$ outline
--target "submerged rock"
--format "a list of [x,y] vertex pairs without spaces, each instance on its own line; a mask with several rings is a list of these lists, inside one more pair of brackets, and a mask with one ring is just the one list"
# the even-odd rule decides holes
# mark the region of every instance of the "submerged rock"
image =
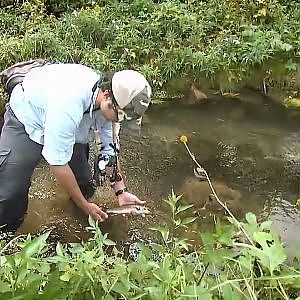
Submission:
[[285,100],[284,101],[283,103],[285,107],[289,109],[293,109],[300,110],[300,98],[289,98]]
[[[207,214],[221,214],[221,216],[225,216],[227,214],[223,207],[219,204],[209,185],[207,181],[200,181],[196,178],[188,178],[179,189],[179,193],[183,195],[184,202],[188,203],[193,205],[197,212],[201,216],[207,216]],[[256,205],[252,203],[250,208],[248,202],[243,199],[242,193],[239,191],[229,187],[226,183],[217,180],[213,180],[212,184],[217,196],[228,208],[236,217],[243,217],[248,211],[253,209]]]

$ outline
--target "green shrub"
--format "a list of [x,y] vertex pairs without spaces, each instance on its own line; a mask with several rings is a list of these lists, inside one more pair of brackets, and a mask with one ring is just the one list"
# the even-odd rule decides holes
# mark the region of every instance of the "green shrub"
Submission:
[[[278,85],[287,89],[298,89],[300,84],[298,74],[300,43],[300,8],[286,1],[272,0],[235,1],[231,0],[222,1],[214,0],[208,2],[194,1],[157,1],[145,0],[123,1],[56,1],[37,0],[33,1],[20,1],[15,7],[8,6],[0,12],[1,26],[0,30],[1,42],[0,47],[2,55],[1,68],[23,59],[39,56],[57,61],[86,63],[97,68],[117,70],[124,68],[133,68],[144,72],[152,83],[155,91],[171,96],[168,83],[181,78],[190,78],[190,82],[196,82],[201,78],[206,78],[215,89],[230,88],[237,88],[254,75],[253,71],[261,70],[263,82],[257,85]],[[280,62],[283,71],[279,77],[278,68],[276,62]],[[58,14],[51,14],[54,10],[62,12]]]
[[[161,242],[138,243],[138,257],[134,260],[126,256],[99,228],[91,218],[89,230],[94,234],[86,243],[57,244],[52,255],[47,240],[49,232],[33,239],[29,236],[25,239],[18,236],[0,250],[0,299],[156,299],[226,299],[288,299],[297,297],[300,283],[299,261],[294,261],[294,267],[286,265],[286,255],[278,237],[272,230],[270,221],[258,223],[254,214],[250,213],[246,214],[245,223],[230,217],[227,225],[217,221],[213,232],[199,232],[198,237],[201,241],[201,246],[192,246],[189,240],[180,237],[181,229],[187,228],[195,219],[187,214],[192,205],[185,205],[181,197],[171,194],[166,201],[171,211],[169,226],[161,224],[152,229],[160,234]],[[4,253],[13,245],[18,245],[19,251],[13,254]]]

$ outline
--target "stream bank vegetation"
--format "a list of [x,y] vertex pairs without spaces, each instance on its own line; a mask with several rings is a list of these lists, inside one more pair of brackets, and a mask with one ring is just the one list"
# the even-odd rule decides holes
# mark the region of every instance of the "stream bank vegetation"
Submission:
[[[247,213],[243,222],[239,222],[230,216],[226,225],[216,220],[214,232],[197,232],[200,243],[197,247],[189,240],[181,237],[181,232],[197,219],[188,212],[193,206],[184,204],[181,196],[177,196],[173,193],[165,200],[171,212],[169,224],[151,228],[160,235],[159,242],[149,241],[138,245],[138,255],[134,260],[127,256],[123,250],[101,232],[96,222],[89,218],[89,230],[94,234],[87,242],[63,244],[58,242],[52,251],[48,251],[51,244],[47,242],[48,232],[32,239],[29,235],[27,238],[17,237],[1,247],[0,254],[0,299],[108,299],[158,299],[199,299],[203,300],[216,299],[300,299],[300,270],[299,257],[294,257],[293,261],[288,260],[279,238],[272,230],[270,221],[258,222],[254,214]],[[8,253],[8,249],[15,244],[19,250],[14,253]]]
[[[1,53],[0,70],[16,62],[40,57],[52,61],[83,63],[101,70],[119,70],[123,68],[134,68],[143,73],[152,84],[156,92],[155,99],[170,98],[191,93],[197,98],[204,98],[216,92],[225,95],[234,95],[242,86],[248,86],[259,90],[268,95],[280,94],[282,98],[298,99],[300,80],[300,8],[297,0],[211,0],[207,1],[151,0],[116,1],[94,0],[55,1],[49,0],[2,0],[1,4],[0,19],[0,49]],[[285,101],[286,106],[297,106],[299,101]]]
[[[54,61],[83,63],[101,70],[118,70],[124,68],[133,68],[139,70],[153,83],[157,98],[177,96],[186,91],[191,83],[203,90],[213,89],[229,94],[244,85],[250,85],[267,93],[269,89],[276,88],[292,92],[291,96],[298,97],[299,83],[300,30],[299,26],[300,10],[297,0],[266,0],[154,1],[144,0],[122,1],[88,0],[68,1],[34,0],[29,1],[1,1],[0,28],[1,70],[15,62],[39,57]],[[254,214],[248,212],[241,223],[231,216],[225,225],[216,219],[213,232],[197,232],[197,243],[183,237],[182,233],[196,218],[189,212],[193,206],[184,204],[183,198],[173,193],[165,200],[171,212],[170,222],[153,228],[158,240],[139,244],[139,253],[136,259],[128,257],[125,250],[114,243],[100,229],[97,223],[89,218],[89,229],[94,235],[88,241],[80,243],[54,244],[48,241],[49,232],[34,238],[18,236],[8,242],[0,241],[0,299],[132,299],[202,299],[300,299],[300,266],[299,257],[287,258],[284,248],[270,221],[258,222]]]

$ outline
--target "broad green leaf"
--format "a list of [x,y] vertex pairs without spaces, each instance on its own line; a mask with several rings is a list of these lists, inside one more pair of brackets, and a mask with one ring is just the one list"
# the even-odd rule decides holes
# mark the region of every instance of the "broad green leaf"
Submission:
[[88,222],[91,227],[91,229],[95,229],[93,228],[97,227],[97,223],[91,216],[90,214],[88,217]]
[[156,231],[160,232],[161,235],[165,242],[167,242],[169,237],[169,231],[167,227],[160,226],[156,226],[158,227],[150,228],[152,231]]
[[255,232],[259,230],[256,216],[252,212],[248,212],[245,216],[247,222],[246,223],[240,222],[240,224],[250,236],[251,238],[254,233]]
[[221,248],[219,249],[213,249],[206,252],[203,256],[203,260],[205,264],[208,263],[219,266],[221,266],[226,263],[227,258],[231,257],[234,255],[229,249],[225,249]]
[[37,268],[38,271],[43,274],[48,274],[50,271],[50,264],[46,262],[42,262]]
[[133,297],[131,295],[130,300],[134,300],[143,299],[144,296],[148,295],[148,293],[143,293],[139,294]]
[[232,239],[235,234],[235,229],[233,225],[226,225],[222,224],[218,219],[215,225],[216,232],[214,235],[217,241],[223,245],[226,245],[231,246],[233,242],[233,240]]
[[59,241],[56,246],[56,252],[58,256],[64,256],[63,249]]
[[149,299],[154,300],[160,300],[167,299],[164,297],[165,293],[165,292],[162,285],[158,286],[149,286],[145,288],[146,292],[147,290],[149,294]]
[[245,216],[246,219],[249,224],[257,224],[257,220],[256,215],[251,212],[248,212]]
[[192,285],[188,286],[187,285],[184,289],[184,292],[180,295],[179,299],[186,299],[183,297],[186,297],[188,299],[192,299],[207,300],[211,300],[213,299],[211,294],[210,294],[208,290],[200,286]]
[[67,250],[74,254],[79,254],[84,252],[85,250],[84,246],[78,243],[69,243],[70,247],[70,248]]
[[238,291],[238,290],[233,288],[230,284],[226,284],[223,288],[222,286],[223,296],[223,300],[240,300],[244,299]]
[[0,259],[0,268],[4,266],[6,264],[7,260],[5,256],[1,256]]
[[286,108],[298,110],[300,109],[300,98],[298,97],[292,97],[294,98],[289,98],[285,99],[283,103]]
[[253,268],[253,262],[254,258],[251,255],[247,254],[248,255],[241,255],[238,259],[238,261],[242,267],[244,267],[246,270],[251,271]]
[[69,282],[69,281],[71,277],[71,276],[70,272],[65,272],[64,274],[60,276],[60,280],[67,282]]
[[152,256],[152,252],[150,248],[148,247],[150,246],[145,245],[142,243],[138,243],[138,246],[141,250],[142,255],[144,255],[148,261]]
[[263,231],[267,230],[267,231],[271,230],[272,224],[273,222],[269,220],[267,221],[265,221],[261,223],[259,227],[261,231]]
[[166,252],[166,248],[159,244],[153,243],[151,243],[150,246],[155,250],[161,253],[165,253]]
[[25,278],[28,273],[30,272],[27,268],[27,264],[22,265],[18,270],[17,269],[18,274],[17,278],[16,283],[17,284],[21,283]]
[[[16,267],[16,260],[18,260],[17,256],[12,256],[9,255],[5,256],[5,266],[10,268],[15,269]],[[19,265],[19,262],[18,263]]]
[[197,218],[198,217],[186,217],[188,218],[184,218],[181,223],[182,225],[186,225],[191,223],[195,221]]
[[116,243],[109,239],[105,239],[103,242],[104,245],[109,246],[115,246],[116,244]]
[[256,241],[261,245],[262,249],[257,249],[259,248],[252,249],[252,253],[258,257],[263,266],[267,268],[272,276],[274,270],[281,264],[285,261],[287,257],[284,250],[282,245],[280,242],[278,237],[264,232],[256,232],[253,236]]
[[176,214],[177,214],[186,210],[194,206],[192,205],[179,205],[176,210]]
[[175,272],[172,266],[171,267],[171,262],[170,257],[165,257],[165,258],[162,264],[158,270],[153,271],[153,276],[154,276],[160,281],[169,284],[171,284]]
[[109,277],[104,278],[102,277],[101,276],[100,281],[101,285],[105,293],[107,293],[109,291],[110,287],[110,283],[108,283]]
[[214,238],[212,233],[206,232],[201,234],[201,238],[205,248],[206,252],[213,249],[214,247],[215,242],[215,238]]
[[121,295],[127,295],[127,294],[129,290],[129,286],[128,285],[123,283],[124,282],[117,282],[112,286],[112,290],[120,294]]
[[4,282],[0,280],[0,293],[5,293],[11,291],[12,289],[9,283],[5,282]]
[[22,249],[21,254],[25,256],[26,257],[30,257],[34,255],[34,254],[38,254],[45,246],[46,245],[46,241],[50,233],[50,231],[39,236],[31,241],[27,242],[26,246]]
[[177,248],[177,247],[185,249],[187,252],[188,250],[188,246],[191,244],[189,244],[187,239],[180,239],[176,238],[174,239],[175,241],[175,248]]

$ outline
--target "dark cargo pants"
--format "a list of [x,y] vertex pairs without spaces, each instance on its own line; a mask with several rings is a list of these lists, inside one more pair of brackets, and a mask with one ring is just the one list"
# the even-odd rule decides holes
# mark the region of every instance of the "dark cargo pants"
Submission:
[[[27,210],[29,189],[31,182],[31,177],[35,168],[42,157],[41,152],[43,146],[31,140],[25,130],[23,125],[15,116],[8,103],[7,105],[0,139],[0,232],[15,231],[22,223]],[[75,144],[72,158],[69,164],[85,197],[91,197],[94,191],[92,183],[92,177],[90,168],[88,162],[88,158],[89,148],[88,144]]]

